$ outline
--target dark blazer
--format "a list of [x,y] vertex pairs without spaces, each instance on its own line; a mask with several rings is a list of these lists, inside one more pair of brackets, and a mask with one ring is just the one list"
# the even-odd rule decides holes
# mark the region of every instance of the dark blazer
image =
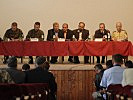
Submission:
[[[87,39],[89,35],[89,30],[83,29],[82,32],[82,39],[83,41]],[[80,31],[79,29],[75,29],[74,31],[73,29],[73,34],[74,34],[76,39],[78,40],[79,39],[79,35]]]
[[25,81],[25,73],[16,69],[17,68],[10,68],[12,67],[6,69],[9,74],[15,83],[24,83]]
[[108,38],[108,33],[110,33],[110,31],[105,29],[104,28],[104,33],[101,32],[100,29],[96,30],[95,33],[94,38],[103,38],[104,35],[107,35]]
[[[72,40],[73,35],[73,31],[72,31],[69,29],[67,30],[66,39],[68,39]],[[64,38],[64,31],[62,30],[61,29],[62,33],[62,37]]]
[[[55,35],[54,29],[50,29],[49,31],[48,29],[47,41],[52,41],[53,39],[53,35]],[[59,28],[58,36],[59,38],[63,38],[62,32]]]
[[26,73],[26,83],[48,83],[52,94],[54,94],[57,90],[57,85],[55,81],[55,78],[51,72],[47,72],[49,71],[42,69],[44,68],[38,67],[29,71],[24,72]]

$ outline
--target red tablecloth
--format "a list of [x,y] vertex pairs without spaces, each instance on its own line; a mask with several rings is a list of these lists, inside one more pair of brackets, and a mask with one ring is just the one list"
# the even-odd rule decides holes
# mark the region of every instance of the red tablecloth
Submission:
[[89,42],[85,41],[75,42],[51,42],[47,41],[39,42],[33,42],[25,41],[21,42],[17,41],[18,42],[0,42],[0,55],[20,56],[69,56],[67,55],[76,56],[81,56],[85,55],[92,56],[106,56],[116,54],[118,53],[123,55],[126,56],[133,56],[133,46],[131,42],[113,42],[115,41],[107,42],[95,42],[93,41]]

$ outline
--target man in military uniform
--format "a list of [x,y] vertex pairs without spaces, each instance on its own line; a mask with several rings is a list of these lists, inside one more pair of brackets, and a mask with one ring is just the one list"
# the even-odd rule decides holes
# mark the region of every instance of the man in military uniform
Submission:
[[[59,28],[59,23],[55,22],[54,24],[53,22],[53,29],[48,30],[47,41],[53,41],[55,40],[53,39],[58,40],[58,38],[63,38],[62,32]],[[56,56],[52,57],[51,58],[50,63],[54,63],[53,64],[57,62],[58,57]],[[48,57],[48,59],[49,59],[49,58]]]
[[[5,34],[4,33],[3,41],[22,41],[24,37],[23,32],[22,33],[21,29],[17,28],[17,23],[15,22],[13,22],[10,29],[7,30]],[[7,56],[3,57],[5,58],[3,63],[5,63],[3,64],[7,63],[7,59],[10,57]]]
[[[34,29],[31,29],[28,33],[26,37],[26,40],[30,40],[29,41],[33,38],[37,38],[39,42],[40,41],[43,41],[44,39],[44,33],[41,29],[40,31],[40,22],[35,22],[34,27]],[[33,64],[33,57],[31,56],[29,56],[30,60],[29,59],[29,64]]]
[[[66,23],[65,22],[62,26],[62,31],[63,39],[64,37],[66,41],[72,41],[73,33],[74,32],[69,29],[68,28],[68,24]],[[73,56],[69,56],[68,60],[69,62],[73,62],[72,57],[73,59]]]
[[[121,22],[117,22],[116,24],[116,28],[117,30],[112,33],[112,40],[115,41],[128,41],[128,35],[126,31],[122,29],[122,23]],[[128,56],[123,56],[123,57],[125,60],[126,62],[128,60]]]
[[122,29],[122,23],[121,22],[117,22],[116,24],[116,28],[117,30],[112,33],[112,40],[117,41],[127,41],[128,40],[128,36],[126,31]]
[[[95,31],[94,38],[94,39],[97,38],[103,38],[103,42],[106,38],[108,41],[108,38],[112,38],[110,36],[110,31],[106,29],[105,28],[105,24],[104,23],[100,23],[99,25],[99,29]],[[101,63],[105,63],[105,56],[102,56],[102,60]],[[100,58],[101,57],[97,56],[97,63],[100,63]]]
[[[78,26],[78,29],[73,30],[73,34],[74,34],[77,41],[85,41],[89,36],[89,30],[84,29],[85,27],[85,23],[84,22],[80,22]],[[78,56],[74,56],[74,63],[78,64],[79,63],[80,63]],[[90,62],[87,61],[89,60],[89,56],[85,56],[84,58],[84,62],[85,64]]]

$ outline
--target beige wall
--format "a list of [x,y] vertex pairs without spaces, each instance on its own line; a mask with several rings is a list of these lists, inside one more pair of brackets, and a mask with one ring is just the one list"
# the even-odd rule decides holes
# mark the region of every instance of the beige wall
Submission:
[[9,28],[10,28],[10,24],[14,21],[18,22],[19,26],[19,28],[21,28],[24,33],[24,35],[26,35],[29,29],[33,28],[33,25],[35,21],[40,21],[41,23],[41,28],[45,33],[47,36],[47,30],[51,28],[52,27],[52,23],[56,21],[60,23],[60,27],[66,21],[69,25],[70,29],[76,29],[79,21],[84,21],[86,24],[86,28],[89,29],[91,34],[94,34],[94,31],[98,28],[98,24],[103,21],[106,25],[106,29],[107,27],[111,32],[116,29],[115,28],[115,23],[120,20],[123,24],[123,28],[127,31],[129,36],[129,40],[133,41],[133,0],[0,0],[0,34],[2,37],[8,27]]

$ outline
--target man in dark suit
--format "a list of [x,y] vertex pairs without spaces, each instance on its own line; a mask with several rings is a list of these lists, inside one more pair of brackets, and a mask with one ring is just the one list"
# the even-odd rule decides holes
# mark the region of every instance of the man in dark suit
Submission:
[[6,70],[9,74],[15,83],[24,83],[25,81],[25,73],[21,71],[20,72],[17,68],[17,58],[16,57],[12,57],[7,60],[8,66],[8,68]]
[[[62,32],[59,28],[59,24],[56,22],[54,23],[53,24],[53,29],[48,30],[47,41],[57,41],[59,37],[60,38],[63,38]],[[52,56],[50,62],[54,64],[55,63],[57,62],[58,56],[54,56],[53,58]]]
[[[68,24],[66,23],[65,22],[62,26],[62,33],[63,39],[64,37],[66,41],[72,41],[73,33],[74,32],[69,29],[68,28]],[[72,57],[73,59],[73,56],[69,56],[68,61],[73,62]]]
[[[89,36],[89,30],[84,29],[85,27],[85,23],[84,22],[80,22],[78,26],[78,28],[79,29],[73,30],[73,34],[74,34],[77,41],[85,41]],[[74,56],[74,63],[80,63],[78,56]],[[85,56],[84,58],[84,62],[85,64],[90,62],[87,61],[89,60],[89,56]]]
[[[99,29],[95,31],[94,39],[97,38],[103,38],[103,41],[107,40],[105,39],[109,40],[111,38],[110,33],[110,31],[105,29],[105,24],[104,23],[100,23],[99,25]],[[102,56],[102,60],[101,63],[105,63],[105,56]],[[97,63],[100,63],[100,58],[101,57],[97,56]]]
[[[46,59],[45,57],[40,57],[36,58],[35,64],[36,68],[29,71],[26,71],[26,83],[48,83],[49,85],[50,91],[50,93],[54,99],[55,97],[54,98],[56,91],[57,93],[57,85],[55,81],[55,78],[52,73],[48,71],[49,67],[47,65],[46,63],[45,65]],[[53,98],[52,100],[54,100]]]

